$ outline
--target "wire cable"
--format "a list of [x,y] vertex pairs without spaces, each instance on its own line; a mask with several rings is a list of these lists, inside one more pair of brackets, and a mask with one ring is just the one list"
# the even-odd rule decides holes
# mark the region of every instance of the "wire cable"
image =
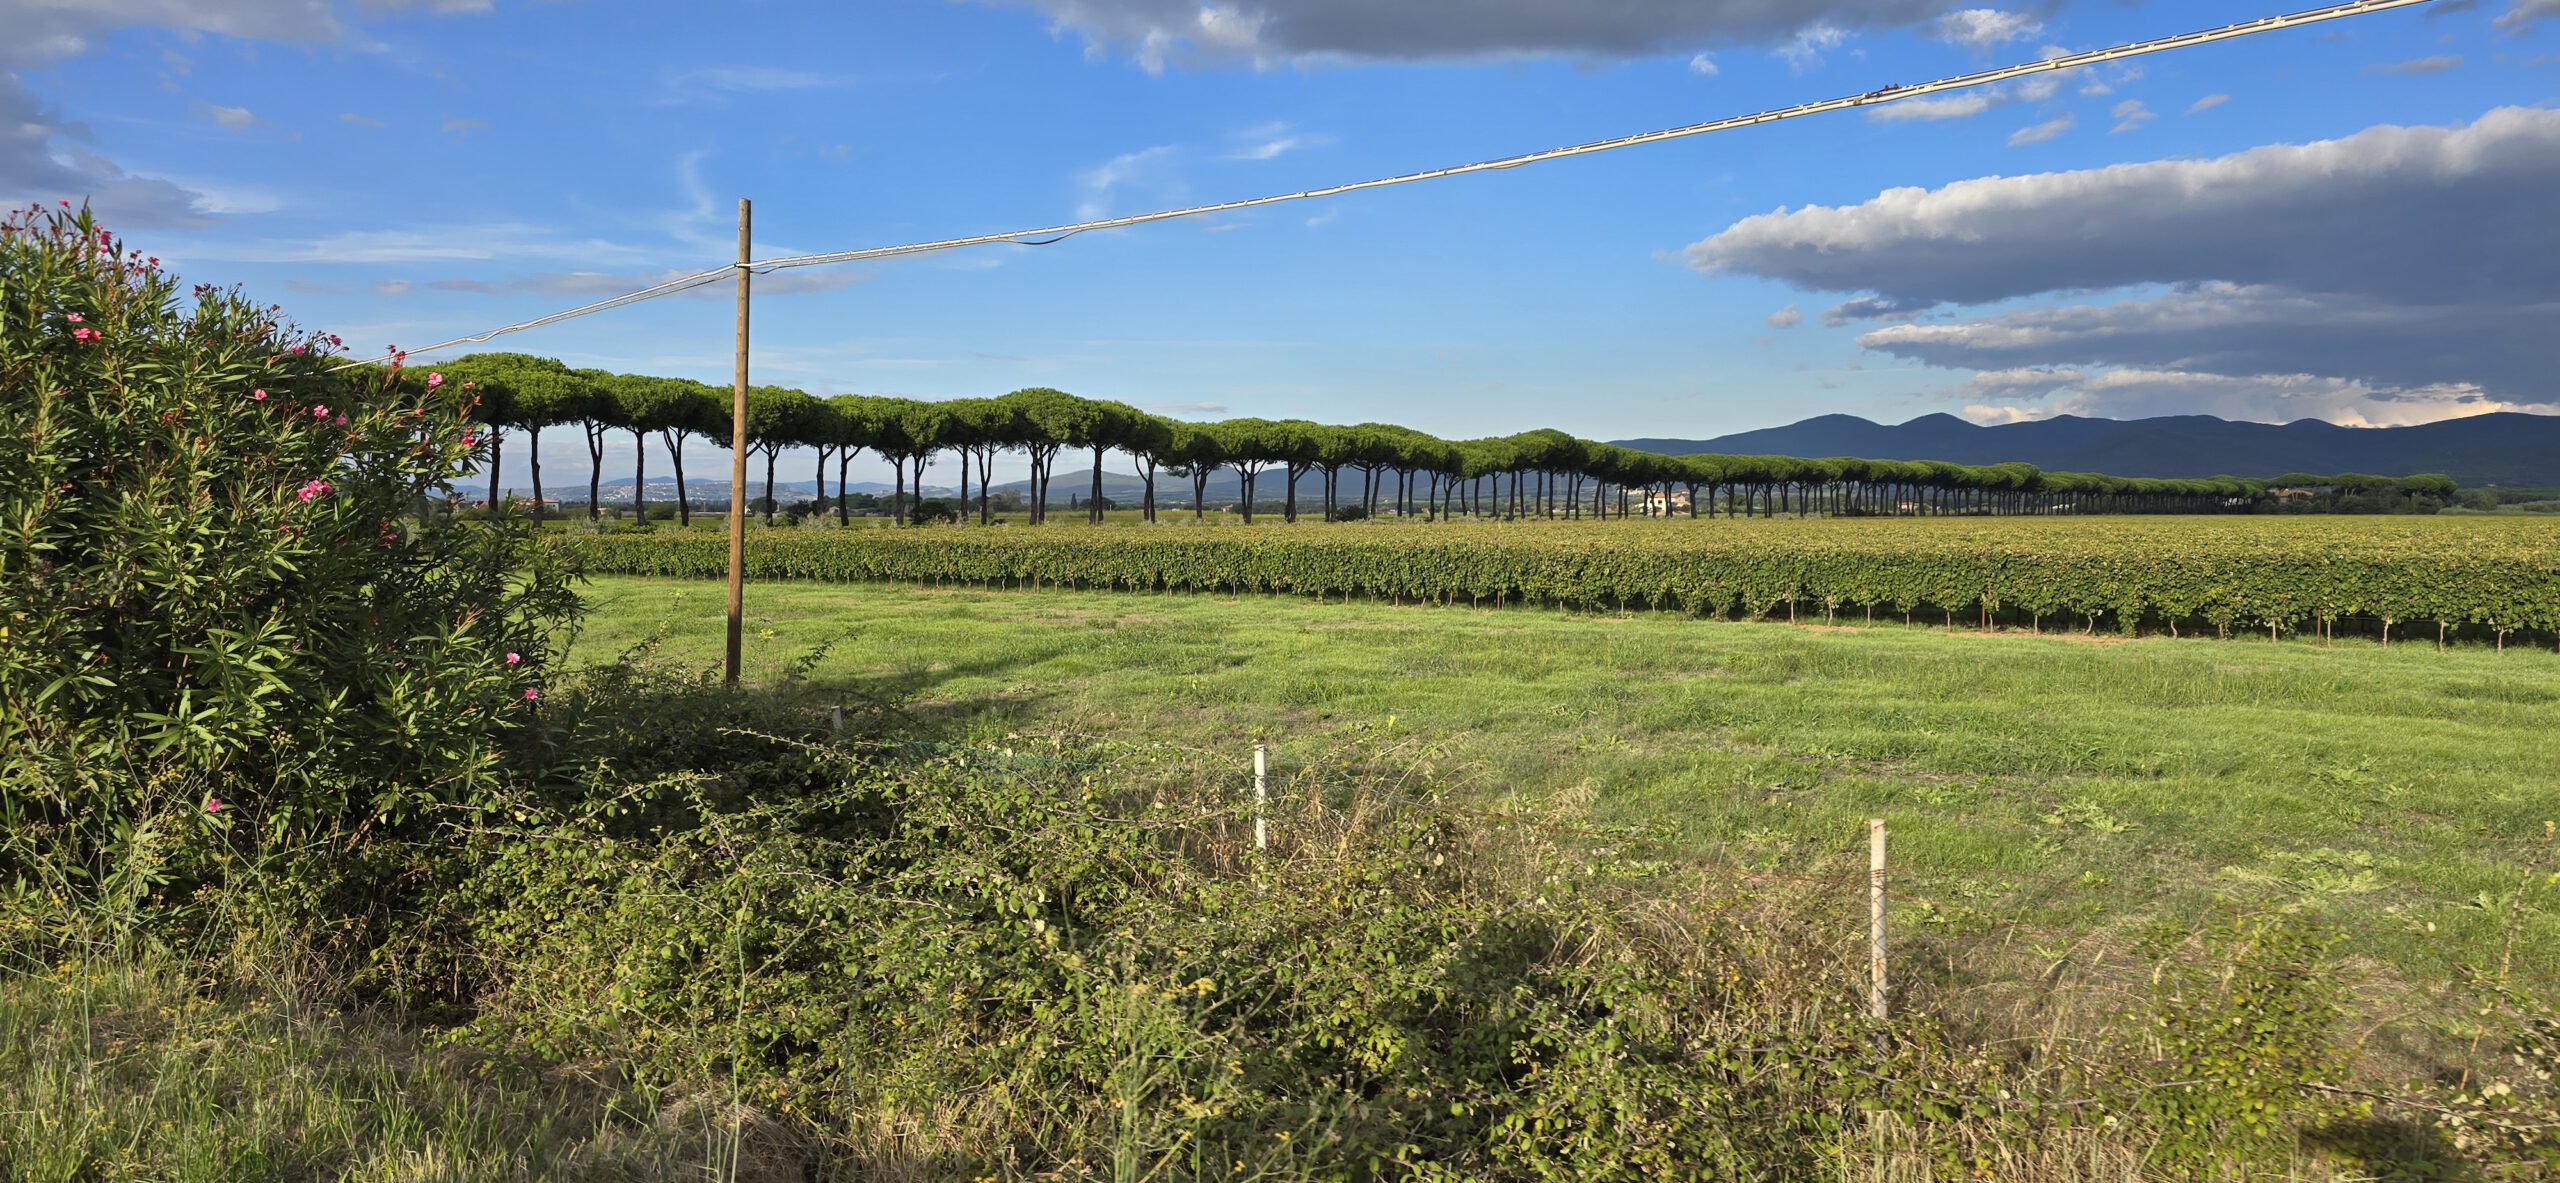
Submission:
[[[421,353],[474,343],[671,294],[734,275],[741,266],[751,274],[911,255],[989,244],[1050,245],[1084,233],[1339,195],[1358,191],[1496,170],[1684,138],[1836,111],[1903,101],[1951,91],[1981,87],[2031,75],[2077,69],[2125,59],[2428,3],[2433,0],[2355,0],[2327,7],[2252,20],[2201,31],[2038,60],[1908,86],[1892,85],[1867,93],[1483,161],[1280,194],[1031,229],[889,246],[753,260],[687,276],[607,300],[406,352]],[[392,359],[386,356],[349,362],[350,366]]]
[[650,287],[575,308],[410,350],[390,350],[381,355],[349,360],[331,369],[334,371],[398,360],[415,353],[428,353],[463,344],[481,343],[502,335],[523,331],[636,303],[662,296],[675,294],[734,276],[737,266],[733,264],[674,278]]
[[[2359,0],[2326,8],[2255,20],[2203,31],[2018,64],[1912,86],[1892,86],[1859,95],[1467,164],[1282,194],[1049,227],[904,245],[751,261],[747,266],[754,272],[855,261],[997,243],[1041,245],[1086,232],[1224,212],[1531,164],[1852,108],[1875,105],[1992,84],[2033,74],[2073,69],[2138,56],[2423,3],[2431,0]],[[1022,242],[1033,237],[1046,237],[1047,243]]]

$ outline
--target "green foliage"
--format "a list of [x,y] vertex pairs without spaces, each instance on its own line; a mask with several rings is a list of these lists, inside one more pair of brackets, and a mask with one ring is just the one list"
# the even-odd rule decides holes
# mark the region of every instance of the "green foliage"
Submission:
[[[1394,531],[1302,527],[1288,531],[1160,531],[1071,535],[1011,533],[925,538],[874,533],[751,542],[750,577],[1373,596],[1434,602],[1523,603],[1598,608],[1648,607],[1747,617],[1868,605],[1968,617],[1987,610],[2063,628],[2185,623],[2261,632],[2343,621],[2437,622],[2503,632],[2560,632],[2560,534],[2529,518],[2306,524],[2246,519],[2157,523],[2014,519],[1988,522],[1772,522],[1743,531],[1677,522],[1637,531],[1613,526],[1456,524]],[[562,552],[590,573],[713,577],[725,571],[726,553],[717,539],[562,539]]]
[[14,441],[0,460],[0,832],[0,861],[22,879],[85,891],[111,879],[128,899],[184,891],[206,849],[302,849],[350,828],[413,821],[426,806],[464,801],[496,779],[499,749],[532,716],[554,652],[552,626],[573,608],[562,574],[516,520],[466,525],[445,514],[412,515],[471,466],[482,430],[463,384],[367,367],[335,369],[329,338],[300,332],[235,292],[195,287],[190,304],[157,262],[134,258],[84,213],[23,213],[0,226],[0,432]]
[[2331,958],[2336,942],[2285,916],[2226,919],[2201,933],[2163,932],[2149,950],[2163,967],[2139,1022],[2148,1029],[2137,1052],[2150,1066],[2136,1087],[2141,1109],[2160,1121],[2165,1145],[2188,1157],[2206,1161],[2291,1138],[2302,1123],[2325,1124],[2349,1116],[2352,1110],[2310,1087],[2342,1078],[2346,1059],[2333,1034],[2343,1015]]

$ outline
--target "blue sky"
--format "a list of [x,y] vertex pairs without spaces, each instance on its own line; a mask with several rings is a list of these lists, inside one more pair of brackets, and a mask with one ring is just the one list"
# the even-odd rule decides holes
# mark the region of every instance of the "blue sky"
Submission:
[[[2560,109],[2560,0],[2439,3],[2142,60],[1911,111],[1841,114],[1522,169],[1074,239],[816,271],[765,281],[756,305],[756,379],[811,389],[952,398],[1044,384],[1178,414],[1394,421],[1456,437],[1556,426],[1590,437],[1705,436],[1839,411],[1892,421],[1943,410],[1987,422],[2065,412],[2400,423],[2506,408],[2551,411],[2560,291]],[[1,0],[0,199],[93,198],[107,221],[196,281],[237,282],[356,346],[417,345],[551,311],[731,257],[735,198],[755,198],[759,255],[891,244],[1307,187],[1786,105],[2308,6],[2189,0],[1950,3],[1937,0],[1636,0],[1607,6],[1504,0],[1232,0],[879,0],[860,4],[239,0]],[[730,311],[718,287],[509,338],[499,344],[591,366],[727,381]],[[546,441],[546,465],[584,458],[567,438]]]

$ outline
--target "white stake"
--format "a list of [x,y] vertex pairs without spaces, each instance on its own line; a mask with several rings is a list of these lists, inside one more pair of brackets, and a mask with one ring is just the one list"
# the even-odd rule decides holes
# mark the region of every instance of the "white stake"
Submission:
[[1870,845],[1870,949],[1871,971],[1870,1006],[1872,1017],[1881,1022],[1889,1018],[1887,997],[1886,902],[1886,822],[1877,817],[1868,821]]
[[1253,762],[1254,812],[1255,843],[1257,850],[1266,850],[1268,845],[1266,813],[1267,797],[1267,746],[1257,743],[1254,748]]

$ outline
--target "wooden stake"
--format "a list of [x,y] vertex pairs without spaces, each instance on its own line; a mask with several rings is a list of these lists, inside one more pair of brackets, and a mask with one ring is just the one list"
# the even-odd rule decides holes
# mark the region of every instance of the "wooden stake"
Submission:
[[732,450],[725,661],[725,684],[734,689],[740,682],[743,627],[743,565],[745,540],[748,439],[747,408],[749,376],[749,302],[750,296],[751,204],[742,197],[738,204],[734,378],[732,408]]
[[1266,812],[1267,800],[1267,745],[1257,743],[1254,748],[1253,759],[1254,825],[1256,850],[1267,850],[1268,840]]
[[1886,902],[1886,822],[1877,817],[1868,821],[1870,845],[1870,942],[1871,980],[1869,1000],[1872,1017],[1881,1023],[1889,1018],[1887,995]]

